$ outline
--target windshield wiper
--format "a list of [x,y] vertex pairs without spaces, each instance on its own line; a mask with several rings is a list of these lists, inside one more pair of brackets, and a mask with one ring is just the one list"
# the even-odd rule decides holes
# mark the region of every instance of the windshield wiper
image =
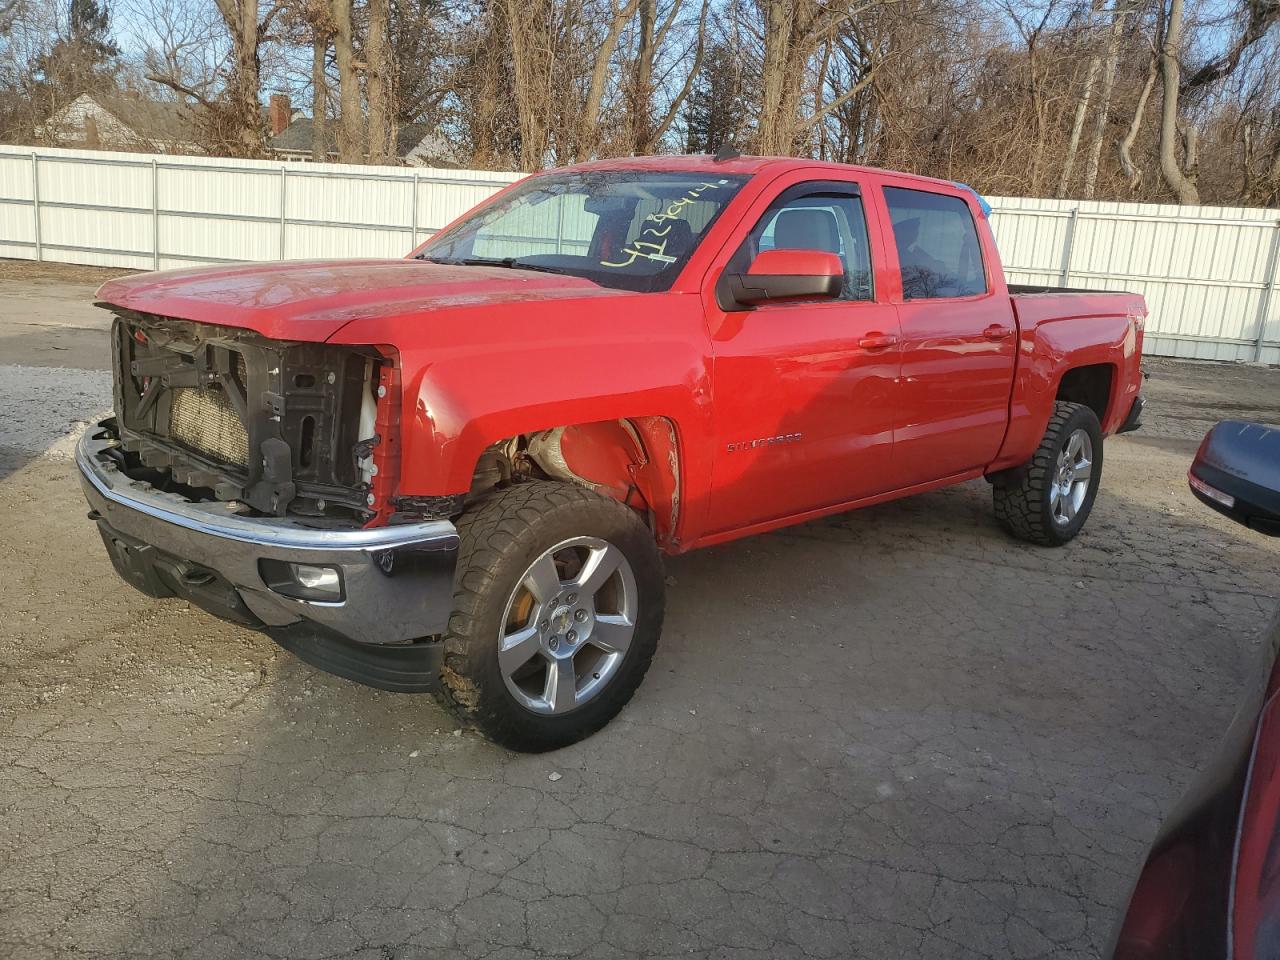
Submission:
[[564,275],[569,272],[562,269],[543,265],[524,263],[517,257],[507,257],[505,258],[467,258],[457,262],[467,265],[490,266],[512,269],[518,269]]
[[517,257],[495,258],[481,258],[477,257],[465,258],[433,257],[424,255],[417,258],[424,261],[448,265],[486,266],[548,273],[560,275],[577,275],[567,270],[544,265],[524,263]]

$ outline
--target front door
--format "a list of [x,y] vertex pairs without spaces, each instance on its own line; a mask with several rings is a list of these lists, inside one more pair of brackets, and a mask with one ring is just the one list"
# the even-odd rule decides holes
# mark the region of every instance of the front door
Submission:
[[759,251],[773,249],[814,249],[838,254],[845,267],[842,295],[835,300],[767,304],[748,311],[723,311],[711,299],[708,309],[713,348],[714,429],[717,443],[707,529],[710,534],[800,514],[889,490],[895,391],[900,362],[897,313],[893,304],[877,302],[863,205],[856,183],[803,182],[785,190],[768,206],[722,272],[743,274]]

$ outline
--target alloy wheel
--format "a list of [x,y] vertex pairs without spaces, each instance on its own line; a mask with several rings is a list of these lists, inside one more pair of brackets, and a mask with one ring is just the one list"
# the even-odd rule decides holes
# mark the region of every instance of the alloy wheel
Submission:
[[1055,523],[1064,526],[1069,525],[1076,517],[1083,505],[1087,496],[1093,469],[1093,447],[1091,438],[1085,429],[1076,429],[1069,437],[1059,453],[1050,491],[1050,506]]
[[498,640],[499,668],[508,690],[527,710],[544,715],[560,715],[576,709],[597,696],[616,675],[631,644],[637,621],[638,592],[634,573],[624,553],[616,546],[596,537],[578,537],[558,543],[538,556],[521,576],[507,603]]

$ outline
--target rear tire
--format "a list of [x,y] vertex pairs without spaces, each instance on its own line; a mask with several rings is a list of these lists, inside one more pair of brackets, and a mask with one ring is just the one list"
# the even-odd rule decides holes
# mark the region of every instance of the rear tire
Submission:
[[1093,507],[1101,477],[1103,461],[1103,438],[1097,417],[1090,408],[1081,404],[1060,401],[1055,404],[1044,438],[1028,464],[1014,476],[998,480],[992,485],[996,518],[1010,533],[1022,540],[1045,546],[1061,546],[1072,540],[1082,529]]
[[652,535],[635,510],[568,482],[524,482],[495,495],[458,521],[460,544],[453,609],[444,643],[441,697],[462,722],[515,751],[543,751],[568,745],[594,733],[620,712],[642,681],[655,652],[663,618],[665,585],[660,556]]

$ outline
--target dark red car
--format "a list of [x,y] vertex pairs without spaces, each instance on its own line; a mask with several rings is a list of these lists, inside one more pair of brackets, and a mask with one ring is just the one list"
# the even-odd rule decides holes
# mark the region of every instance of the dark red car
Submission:
[[[1116,937],[1112,960],[1275,960],[1280,957],[1280,661],[1280,614],[1276,615],[1265,638],[1263,659],[1216,757],[1165,824],[1145,864]],[[1280,536],[1280,428],[1226,420],[1206,435],[1188,479],[1194,494],[1207,505],[1260,532]]]

